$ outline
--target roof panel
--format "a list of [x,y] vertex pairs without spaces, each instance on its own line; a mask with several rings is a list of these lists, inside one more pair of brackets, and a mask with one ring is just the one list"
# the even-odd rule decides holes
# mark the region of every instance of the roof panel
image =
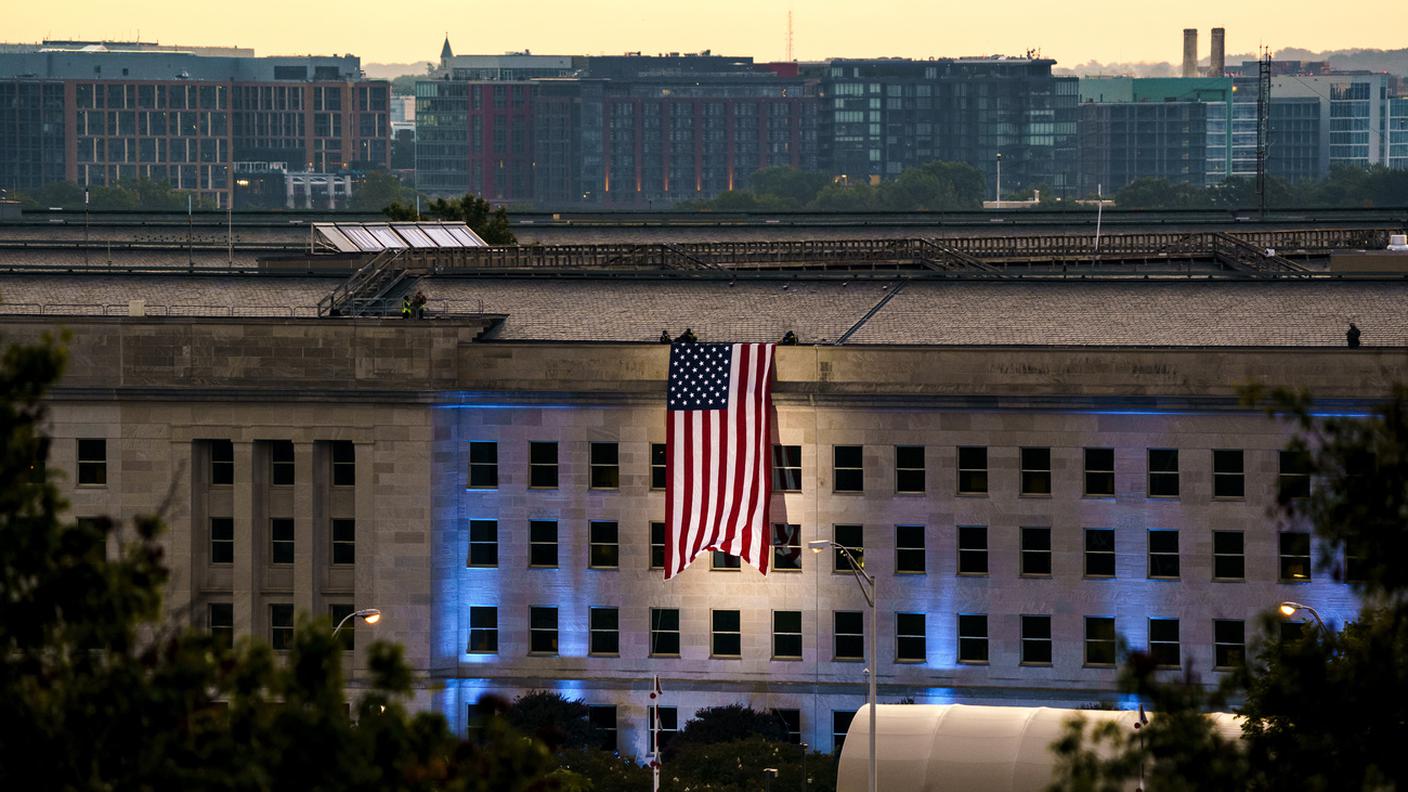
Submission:
[[418,249],[433,249],[440,246],[425,233],[419,226],[409,223],[397,223],[390,226],[410,247]]
[[462,247],[487,247],[486,243],[466,225],[447,226],[450,233],[460,242]]
[[337,227],[352,241],[360,252],[379,252],[385,249],[384,245],[363,226],[352,224],[341,224]]
[[327,223],[314,223],[313,228],[323,242],[331,246],[340,253],[351,253],[360,252],[358,246],[333,224]]
[[387,224],[366,224],[362,226],[386,249],[402,249],[410,246]]
[[418,227],[440,247],[454,248],[463,247],[463,244],[456,239],[450,232],[447,227],[431,224],[422,224]]

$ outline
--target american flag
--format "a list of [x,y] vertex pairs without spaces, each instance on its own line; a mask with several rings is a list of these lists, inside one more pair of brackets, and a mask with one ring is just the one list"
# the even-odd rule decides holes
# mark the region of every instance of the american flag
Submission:
[[770,559],[767,512],[771,493],[770,444],[771,414],[771,377],[775,344],[675,343],[671,348],[667,402],[667,470],[665,579],[680,573],[702,552],[714,549],[737,556],[767,574]]

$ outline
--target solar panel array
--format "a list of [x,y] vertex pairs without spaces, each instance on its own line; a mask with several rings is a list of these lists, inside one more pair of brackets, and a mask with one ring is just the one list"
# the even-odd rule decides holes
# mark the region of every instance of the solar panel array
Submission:
[[341,253],[377,253],[385,251],[405,250],[452,249],[486,247],[486,243],[466,224],[460,223],[316,223],[312,226],[320,241]]

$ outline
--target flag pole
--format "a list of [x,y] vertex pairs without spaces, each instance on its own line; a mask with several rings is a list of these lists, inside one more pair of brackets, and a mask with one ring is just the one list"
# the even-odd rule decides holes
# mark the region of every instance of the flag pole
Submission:
[[651,728],[652,759],[651,763],[652,773],[652,792],[659,792],[660,786],[660,774],[661,756],[659,740],[660,717],[659,706],[659,699],[661,692],[658,675],[654,675],[653,687],[650,694],[650,698],[654,704],[652,708],[653,714]]

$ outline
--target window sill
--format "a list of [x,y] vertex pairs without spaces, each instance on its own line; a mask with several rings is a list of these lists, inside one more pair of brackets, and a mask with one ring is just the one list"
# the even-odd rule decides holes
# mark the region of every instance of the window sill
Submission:
[[465,568],[468,569],[498,569],[497,564],[467,564]]
[[968,660],[960,659],[956,661],[959,665],[974,666],[986,666],[990,665],[990,661],[984,660]]
[[723,655],[711,654],[709,659],[720,660],[741,660],[741,655]]
[[653,653],[647,656],[654,659],[678,659],[682,656],[678,653],[670,654],[655,654]]
[[467,486],[463,489],[468,492],[475,492],[496,491],[499,487],[481,486]]
[[539,564],[530,564],[527,569],[549,569],[554,570],[561,568],[556,564],[551,565]]
[[927,663],[927,659],[918,659],[896,658],[894,662],[897,665],[922,665]]
[[927,570],[900,570],[898,569],[893,573],[897,576],[922,576],[927,574]]
[[1087,574],[1083,575],[1082,579],[1087,580],[1113,580],[1117,579],[1117,575],[1095,575]]
[[1118,497],[1112,493],[1105,494],[1087,493],[1083,493],[1081,499],[1095,501],[1115,501]]
[[1053,496],[1051,493],[1031,493],[1019,492],[1019,498],[1026,499],[1051,500]]
[[589,652],[587,657],[610,658],[620,658],[620,652],[609,653],[601,652]]
[[498,654],[498,651],[484,651],[468,650],[464,653],[467,655],[483,657],[484,656],[494,656]]
[[82,490],[103,490],[108,488],[108,484],[88,484],[80,483],[75,485],[75,489]]
[[1211,582],[1218,583],[1245,583],[1246,581],[1245,575],[1241,577],[1215,577],[1211,578]]
[[955,574],[959,577],[978,578],[983,578],[990,577],[990,573],[984,572],[980,573],[976,572],[961,572],[961,571]]
[[832,661],[834,662],[849,663],[863,663],[865,658],[855,657],[834,657]]
[[1048,668],[1053,667],[1053,663],[1049,662],[1033,662],[1021,661],[1018,666],[1033,668]]
[[772,661],[779,662],[799,662],[804,659],[800,656],[775,656],[769,659]]
[[987,498],[990,494],[987,492],[964,492],[960,491],[955,493],[955,497],[970,498]]
[[896,490],[894,494],[901,496],[924,496],[927,492],[923,490]]
[[1019,573],[1019,578],[1024,579],[1052,579],[1053,575],[1050,573]]
[[1082,667],[1089,669],[1113,669],[1117,667],[1115,663],[1091,662],[1085,662]]
[[1181,577],[1177,576],[1154,576],[1150,575],[1145,578],[1150,581],[1177,582],[1181,580]]

